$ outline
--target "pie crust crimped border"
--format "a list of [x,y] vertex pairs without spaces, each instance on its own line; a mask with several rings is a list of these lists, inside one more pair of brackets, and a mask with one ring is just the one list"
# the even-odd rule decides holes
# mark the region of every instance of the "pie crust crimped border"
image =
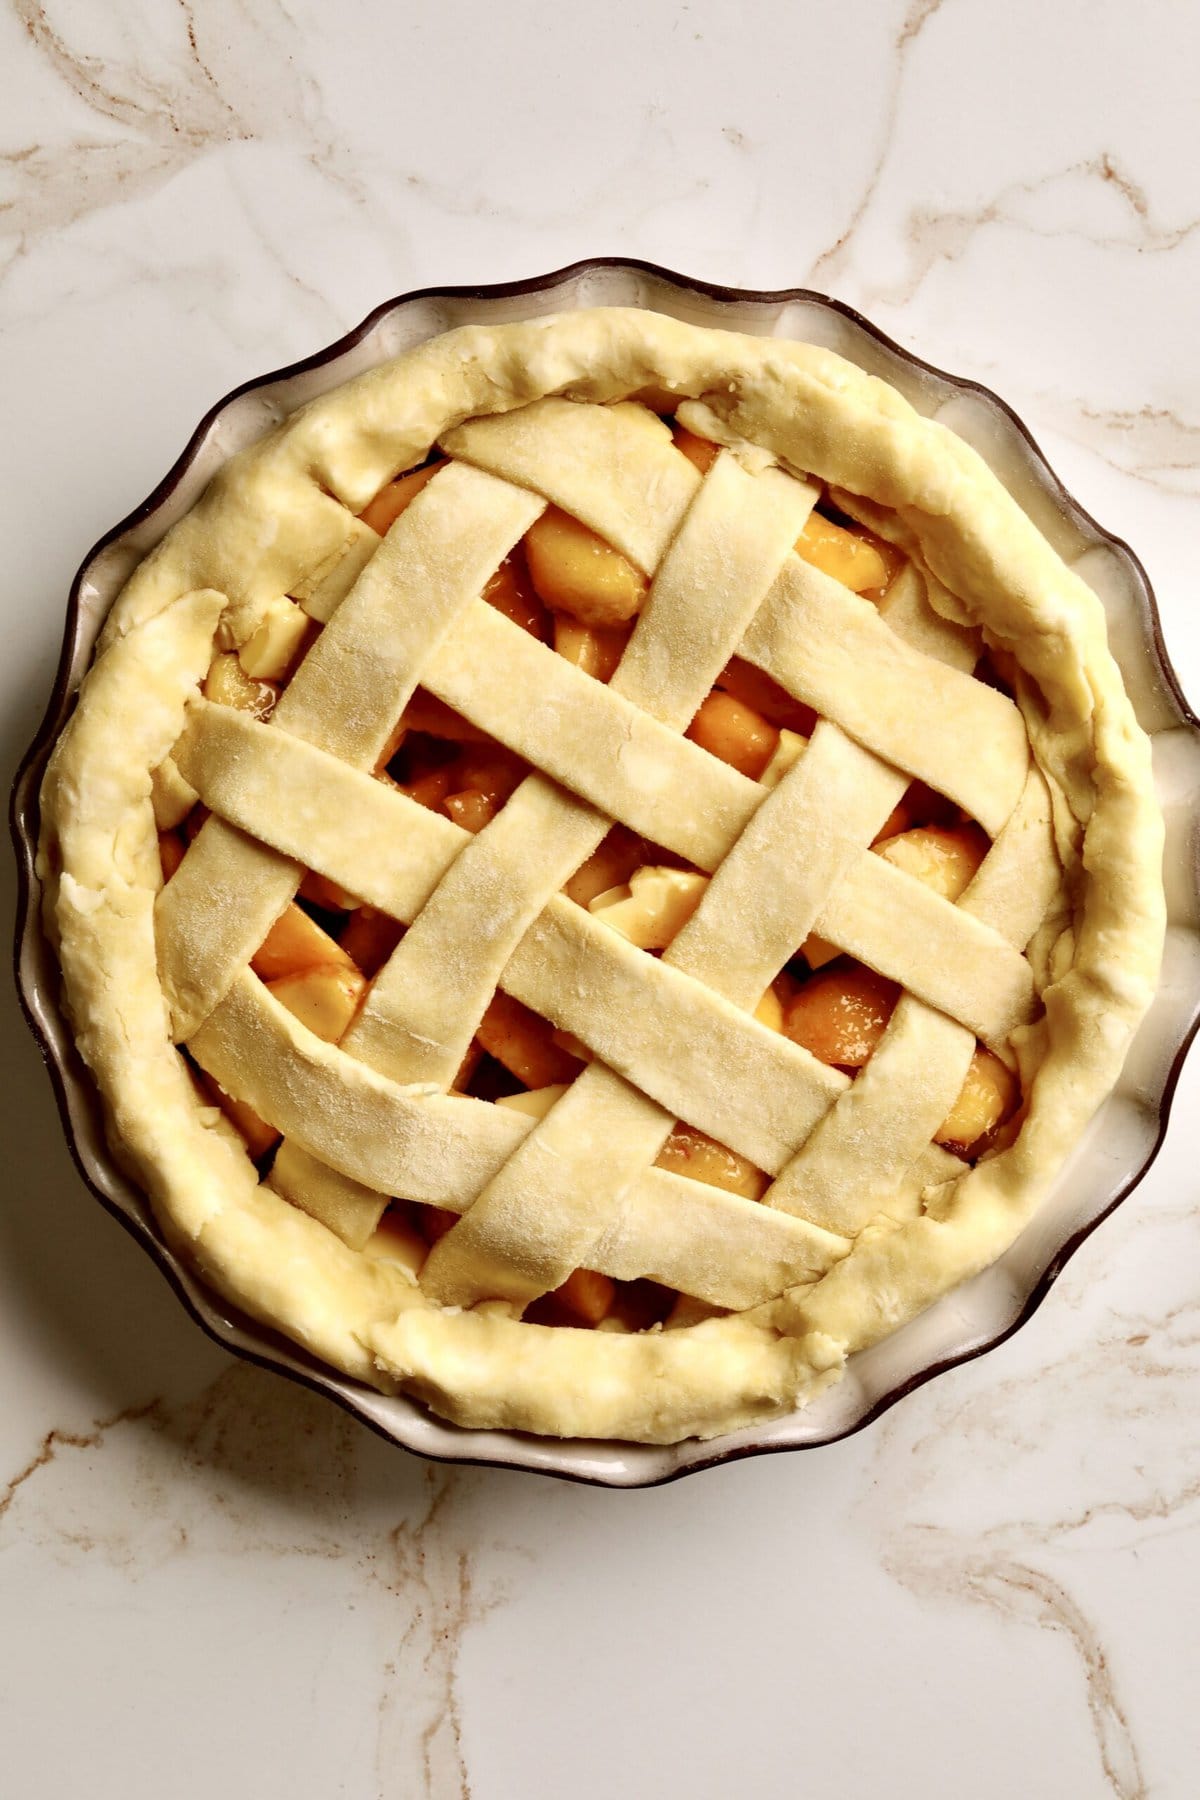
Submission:
[[[397,1382],[463,1423],[659,1441],[720,1431],[796,1404],[837,1371],[842,1359],[993,1259],[1012,1240],[1118,1071],[1127,1041],[1153,990],[1162,935],[1161,825],[1151,786],[1148,751],[1105,645],[1102,611],[972,452],[885,387],[826,352],[686,327],[653,314],[613,311],[452,333],[321,398],[223,470],[203,499],[136,573],[112,612],[80,707],[56,751],[44,788],[43,875],[80,1044],[108,1102],[116,1141],[150,1193],[166,1231],[229,1296],[350,1372],[384,1387]],[[888,508],[929,574],[939,604],[1013,654],[1023,673],[1018,693],[1036,763],[1048,781],[1039,818],[1037,783],[1023,783],[1012,829],[1045,830],[1046,799],[1072,880],[1070,924],[1043,958],[1045,1014],[1011,1036],[1003,1013],[990,1022],[1035,1072],[1021,1134],[1009,1149],[928,1195],[923,1214],[861,1218],[836,1145],[826,1145],[828,1244],[814,1227],[807,1277],[745,1315],[674,1332],[629,1338],[527,1327],[488,1309],[468,1314],[425,1305],[398,1270],[362,1257],[257,1182],[246,1159],[199,1109],[168,1034],[154,958],[153,901],[158,882],[149,774],[178,739],[186,697],[206,670],[217,625],[241,642],[281,593],[303,594],[317,616],[364,560],[362,529],[352,517],[393,473],[417,462],[460,423],[556,395],[604,403],[650,388],[699,401],[709,430],[843,490],[849,504]],[[741,650],[783,675],[813,603],[843,604],[801,576]],[[239,977],[230,995],[253,1015],[245,1029],[288,1040],[289,1053],[322,1064],[294,1024],[266,1019]],[[964,1030],[917,1000],[901,1003],[889,1037],[898,1056],[935,1020],[944,1034]],[[638,536],[636,490],[616,528],[607,497],[604,534],[650,568],[665,548]],[[849,608],[847,661],[862,670],[861,615]],[[1012,899],[982,892],[982,921]],[[838,735],[881,767],[872,744]],[[833,1138],[839,1106],[813,1136]]]

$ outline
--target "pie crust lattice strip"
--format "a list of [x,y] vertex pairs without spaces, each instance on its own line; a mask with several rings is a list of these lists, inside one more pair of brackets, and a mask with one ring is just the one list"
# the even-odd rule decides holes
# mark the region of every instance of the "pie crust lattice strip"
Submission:
[[[1153,991],[1162,936],[1161,836],[1147,749],[1106,647],[1102,611],[973,453],[886,388],[825,351],[693,329],[650,313],[602,312],[451,333],[322,397],[232,463],[136,573],[117,604],[44,784],[42,874],[79,1044],[105,1095],[115,1147],[151,1195],[165,1233],[223,1293],[340,1368],[466,1425],[654,1441],[713,1435],[802,1404],[841,1371],[846,1357],[991,1261],[1013,1240],[1106,1091]],[[566,515],[626,562],[645,590],[605,682],[488,598],[544,520]],[[346,954],[352,1017],[331,1042],[263,971],[262,949],[310,880],[393,923],[388,952],[366,981]],[[406,724],[423,703],[511,761],[512,791],[472,830],[388,775]],[[899,990],[860,1072],[813,1054],[788,1026],[802,945]],[[564,891],[618,829],[653,846],[689,907],[656,955]],[[549,1022],[573,1075],[514,1107],[459,1088],[485,1018],[498,1003]],[[735,665],[815,721],[753,777],[697,741],[694,720]],[[879,841],[916,782],[982,846],[967,884],[951,898]],[[642,1329],[533,1322],[579,1270],[685,1297]],[[801,554],[806,529],[833,509],[897,548],[887,586],[866,598]],[[968,1161],[944,1146],[944,1127],[982,1048],[1019,1100]],[[283,640],[290,664],[269,716],[212,698],[214,657],[250,666]],[[680,1124],[762,1175],[758,1199],[661,1166]],[[382,537],[360,516],[396,476],[432,460]],[[272,1151],[256,1166],[215,1097],[231,1096],[269,1126]],[[157,833],[188,816],[190,841],[163,883]],[[428,1244],[410,1226],[426,1207],[442,1219]],[[680,432],[709,446],[698,466]]]

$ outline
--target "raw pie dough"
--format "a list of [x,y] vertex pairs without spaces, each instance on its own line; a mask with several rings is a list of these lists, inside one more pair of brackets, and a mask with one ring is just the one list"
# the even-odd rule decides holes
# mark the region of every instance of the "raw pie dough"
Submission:
[[[114,607],[43,786],[45,907],[80,1048],[105,1097],[114,1149],[149,1194],[166,1237],[223,1295],[364,1383],[409,1394],[462,1425],[659,1443],[725,1432],[802,1405],[864,1347],[994,1260],[1014,1240],[1114,1079],[1155,986],[1163,931],[1161,830],[1148,749],[1107,648],[1102,609],[972,451],[885,385],[822,349],[691,328],[649,312],[608,310],[451,332],[322,396],[231,462],[132,577]],[[583,521],[654,582],[612,685],[591,679],[478,596],[548,502]],[[410,926],[338,1047],[305,1028],[248,967],[308,868]],[[418,684],[538,769],[475,837],[374,776],[397,721]],[[856,1081],[752,1017],[757,1000],[812,931],[904,988],[882,1042]],[[707,877],[697,909],[658,959],[559,891],[617,819]],[[584,1043],[593,1059],[542,1116],[447,1091],[496,986]],[[772,786],[750,779],[680,735],[735,651],[820,715],[810,742]],[[914,777],[982,825],[992,847],[956,905],[867,848]],[[696,1299],[697,1323],[627,1333],[527,1323],[521,1311],[582,1266],[622,1280],[649,1277]],[[267,723],[199,696],[214,650],[234,650],[298,606],[323,626]],[[878,608],[805,563],[790,549],[821,489],[910,559]],[[1020,1074],[1024,1108],[1006,1141],[970,1167],[933,1143],[979,1039]],[[463,1214],[416,1275],[371,1237],[356,1248],[318,1217],[378,1217],[389,1195]],[[772,1180],[761,1203],[653,1166],[678,1118],[749,1159]],[[176,1046],[284,1134],[266,1183]],[[380,541],[357,517],[384,485],[437,447],[450,458]],[[155,832],[164,794],[199,795],[212,814],[164,888]],[[666,411],[725,448],[702,479],[653,414]],[[1009,670],[1014,701],[971,675],[983,646]]]

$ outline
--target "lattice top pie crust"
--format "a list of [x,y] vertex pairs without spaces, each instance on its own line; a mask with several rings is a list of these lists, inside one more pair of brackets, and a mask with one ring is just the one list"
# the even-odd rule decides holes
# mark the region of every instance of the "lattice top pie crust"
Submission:
[[[150,1194],[165,1234],[223,1294],[346,1372],[467,1425],[660,1442],[719,1433],[803,1404],[860,1349],[993,1260],[1016,1237],[1115,1076],[1156,981],[1162,935],[1161,832],[1148,751],[1107,648],[1102,610],[973,452],[883,384],[821,349],[692,328],[647,312],[609,310],[450,333],[321,397],[227,465],[119,596],[43,787],[42,879],[79,1045],[104,1094],[115,1151]],[[488,578],[549,501],[584,522],[653,579],[649,599],[611,685],[593,680],[478,598]],[[282,1007],[247,965],[307,867],[410,925],[340,1047],[322,1041]],[[537,768],[476,837],[374,778],[377,760],[418,683]],[[755,1002],[811,930],[902,984],[886,1036],[855,1082],[754,1018]],[[660,959],[638,949],[559,891],[616,819],[712,875],[698,910]],[[542,1120],[446,1090],[496,985],[583,1041],[594,1058]],[[680,735],[735,651],[820,715],[807,751],[772,789],[750,780]],[[957,905],[866,849],[912,778],[920,778],[981,823],[993,846]],[[683,1328],[621,1334],[530,1324],[520,1310],[580,1267],[657,1280],[728,1312]],[[243,645],[286,595],[325,625],[266,723],[198,697],[215,648]],[[306,1183],[350,1198],[398,1195],[463,1213],[420,1274],[345,1242],[303,1209]],[[878,609],[791,554],[816,493],[811,476],[911,559]],[[977,1037],[1020,1070],[1025,1105],[1013,1140],[969,1168],[930,1141],[960,1088]],[[761,1204],[652,1166],[676,1118],[748,1157],[773,1180]],[[201,1099],[177,1046],[285,1134],[276,1180],[266,1185],[221,1116]],[[171,769],[212,812],[165,888],[158,864],[151,772]],[[451,459],[380,541],[356,517],[387,480],[437,447]],[[669,411],[726,448],[702,478],[649,410]],[[971,676],[985,636],[1011,663],[1016,701]]]

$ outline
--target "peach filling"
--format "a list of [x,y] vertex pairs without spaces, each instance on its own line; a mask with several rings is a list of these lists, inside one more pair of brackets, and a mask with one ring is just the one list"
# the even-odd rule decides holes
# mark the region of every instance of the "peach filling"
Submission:
[[[616,670],[650,586],[645,574],[582,522],[551,505],[487,583],[482,598],[594,679],[607,683]],[[335,1045],[350,1027],[372,982],[403,935],[403,925],[311,870],[251,961],[256,974],[308,1029]],[[375,774],[472,833],[483,830],[529,770],[523,759],[419,688],[400,719]],[[886,1031],[899,992],[894,984],[812,935],[760,1000],[755,1016],[823,1062],[853,1074],[865,1066]],[[665,950],[700,902],[709,878],[618,823],[565,885],[565,894],[651,955]],[[499,990],[483,1015],[453,1088],[542,1117],[588,1059],[587,1048]],[[752,779],[772,783],[800,754],[817,721],[813,712],[754,666],[734,657],[686,730],[693,743]],[[988,850],[987,836],[939,796],[913,782],[871,848],[950,901],[958,900]],[[292,601],[283,601],[241,649],[216,654],[203,686],[207,698],[267,720],[290,673],[320,628]],[[690,1318],[698,1305],[649,1281],[617,1282],[602,1273],[581,1268],[525,1315],[549,1323],[629,1331]],[[903,564],[898,551],[821,503],[796,542],[797,555],[855,592],[878,600]],[[1017,1079],[994,1053],[977,1045],[965,1082],[935,1140],[968,1160],[986,1151],[1021,1102]],[[681,1120],[657,1157],[657,1166],[758,1202],[769,1187],[768,1176],[745,1158]],[[444,463],[436,459],[389,482],[359,516],[383,535]],[[272,1155],[280,1133],[203,1074],[200,1083],[261,1164]],[[385,1220],[423,1251],[453,1226],[455,1213],[396,1200]],[[205,813],[197,807],[181,826],[160,836],[163,880],[171,879]],[[715,461],[719,447],[675,424],[674,443],[702,473]]]
[[[895,548],[863,528],[846,526],[829,517],[827,512],[813,510],[795,545],[795,552],[805,561],[857,593],[869,593],[878,599],[902,565],[903,559]],[[702,474],[707,472],[719,452],[718,446],[676,424],[673,434],[675,445]]]

